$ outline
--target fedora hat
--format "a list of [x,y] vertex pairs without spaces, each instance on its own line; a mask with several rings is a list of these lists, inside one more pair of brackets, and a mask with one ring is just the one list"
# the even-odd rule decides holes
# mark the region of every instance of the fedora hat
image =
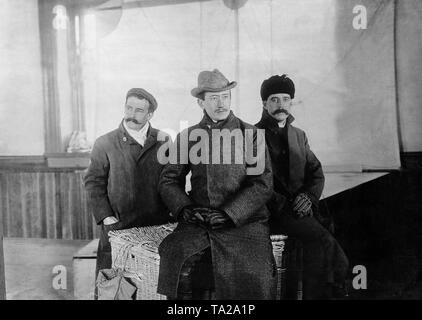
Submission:
[[235,81],[231,82],[217,69],[212,70],[214,71],[203,71],[199,73],[198,78],[198,86],[190,91],[192,95],[198,99],[198,95],[204,92],[218,92],[228,90],[233,88],[238,84]]

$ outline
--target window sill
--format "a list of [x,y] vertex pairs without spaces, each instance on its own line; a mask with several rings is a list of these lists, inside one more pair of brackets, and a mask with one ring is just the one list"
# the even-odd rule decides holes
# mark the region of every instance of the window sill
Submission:
[[43,171],[49,171],[53,172],[58,171],[68,171],[83,170],[87,168],[89,164],[90,153],[51,153],[37,156],[0,156],[0,170],[5,171],[34,172]]
[[85,168],[89,167],[90,153],[55,153],[45,154],[46,159],[46,163],[49,168]]

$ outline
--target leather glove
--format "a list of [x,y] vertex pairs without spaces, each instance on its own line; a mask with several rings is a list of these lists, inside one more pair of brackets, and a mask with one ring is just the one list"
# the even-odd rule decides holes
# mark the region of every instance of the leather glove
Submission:
[[296,212],[298,217],[301,218],[308,216],[312,217],[313,216],[313,212],[312,208],[308,208],[310,209],[306,211],[300,211]]
[[234,224],[230,217],[224,211],[217,209],[210,209],[210,210],[207,216],[207,223],[212,230],[220,229],[225,227],[234,226]]
[[312,202],[309,197],[309,196],[304,193],[299,193],[296,197],[293,202],[292,207],[294,212],[300,217],[308,216],[312,216],[313,215],[312,208]]
[[196,223],[194,224],[201,223],[205,223],[205,219],[204,218],[197,209],[201,208],[194,205],[188,205],[183,208],[179,215],[179,220],[181,220],[190,223]]

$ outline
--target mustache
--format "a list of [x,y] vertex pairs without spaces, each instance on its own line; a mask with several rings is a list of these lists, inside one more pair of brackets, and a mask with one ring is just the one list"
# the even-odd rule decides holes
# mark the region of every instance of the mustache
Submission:
[[278,109],[276,110],[271,114],[276,115],[282,113],[287,114],[285,115],[289,115],[289,112],[287,110],[283,109]]
[[134,118],[130,117],[126,118],[125,117],[125,122],[130,122],[130,121],[136,124],[141,124],[139,121]]

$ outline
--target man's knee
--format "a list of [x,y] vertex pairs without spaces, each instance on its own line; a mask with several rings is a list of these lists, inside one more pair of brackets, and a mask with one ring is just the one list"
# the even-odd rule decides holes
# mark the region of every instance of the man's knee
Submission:
[[96,277],[97,277],[100,270],[104,269],[108,269],[112,267],[112,256],[111,252],[107,251],[105,252],[99,252],[97,253],[96,268]]
[[300,240],[304,245],[309,243],[313,244],[320,243],[331,243],[334,239],[330,232],[319,223],[315,218],[311,217],[305,217],[297,220],[286,227],[286,234],[289,236],[294,237]]
[[[208,281],[209,273],[210,269],[212,273],[212,264],[210,252],[210,249],[208,248],[188,258],[183,265],[179,276],[178,295],[177,299],[187,300],[198,298],[202,296],[204,291],[212,291],[213,287],[212,281]],[[204,275],[204,270],[208,270],[206,271]]]

